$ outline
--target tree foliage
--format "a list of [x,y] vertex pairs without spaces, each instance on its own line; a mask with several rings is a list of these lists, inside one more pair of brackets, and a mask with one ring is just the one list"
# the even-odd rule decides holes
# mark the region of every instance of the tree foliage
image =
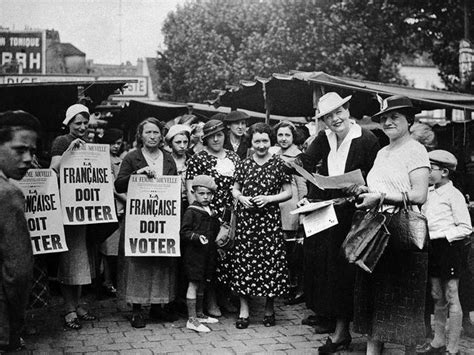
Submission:
[[158,53],[158,69],[162,84],[161,90],[163,98],[182,101],[193,100],[201,101],[212,96],[212,91],[243,80],[250,80],[258,76],[268,76],[276,72],[285,73],[291,70],[324,71],[330,74],[386,82],[403,83],[397,68],[403,56],[432,49],[433,59],[440,66],[446,78],[455,72],[453,57],[457,58],[459,21],[447,24],[446,14],[459,16],[462,0],[420,0],[416,1],[390,0],[315,0],[311,1],[231,0],[188,1],[168,15],[162,30],[165,40],[165,50]]

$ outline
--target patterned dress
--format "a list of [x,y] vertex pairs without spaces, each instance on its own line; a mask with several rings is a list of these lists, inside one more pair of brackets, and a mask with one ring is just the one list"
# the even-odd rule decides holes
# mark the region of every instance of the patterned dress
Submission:
[[[230,209],[232,205],[233,199],[231,192],[233,186],[235,169],[240,160],[236,153],[228,150],[224,150],[226,154],[224,158],[220,159],[210,154],[207,151],[203,150],[193,155],[189,161],[186,173],[186,179],[191,180],[198,175],[204,174],[213,177],[217,186],[213,199],[210,205],[211,209],[216,211],[218,217],[221,219],[226,208]],[[221,284],[228,285],[230,272],[229,267],[229,255],[221,255],[218,260],[216,273],[217,279]]]
[[[234,249],[233,248],[231,289],[240,295],[273,297],[287,295],[289,282],[283,235],[281,228],[281,218],[278,204],[269,204],[261,209],[244,209],[240,203],[237,212],[237,225]],[[283,184],[291,184],[291,177],[284,172],[282,159],[273,155],[268,162],[262,165],[257,164],[251,156],[238,165],[235,177],[235,181],[240,184],[242,193],[246,196],[273,195],[280,193]]]

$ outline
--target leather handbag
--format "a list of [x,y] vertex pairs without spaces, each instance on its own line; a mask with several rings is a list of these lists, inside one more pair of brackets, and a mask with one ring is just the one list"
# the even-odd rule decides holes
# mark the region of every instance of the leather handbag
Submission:
[[394,250],[403,251],[415,251],[423,250],[427,245],[429,241],[427,219],[423,214],[413,210],[412,204],[409,201],[407,192],[403,192],[403,205],[391,215],[390,220],[387,227],[391,234],[391,246]]
[[385,249],[387,245],[390,234],[385,225],[387,217],[380,211],[385,196],[383,195],[378,205],[367,211],[356,211],[353,217],[351,228],[342,245],[342,249],[345,256],[349,263],[355,263],[367,272],[372,272]]
[[[219,232],[216,238],[216,243],[219,248],[225,250],[231,250],[234,245],[235,234],[236,224],[237,218],[235,210],[236,204],[234,203],[232,208],[230,212],[230,219],[228,222],[224,220],[224,217],[222,218]],[[227,213],[224,211],[223,216]]]

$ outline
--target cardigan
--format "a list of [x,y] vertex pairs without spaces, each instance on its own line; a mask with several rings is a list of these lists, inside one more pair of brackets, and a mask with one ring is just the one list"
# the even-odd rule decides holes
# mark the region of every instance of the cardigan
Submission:
[[[124,158],[121,164],[119,173],[114,183],[116,191],[119,193],[127,192],[130,176],[140,169],[149,166],[140,148],[134,150],[129,152]],[[163,171],[162,175],[177,175],[177,168],[174,160],[170,154],[162,150],[163,157]]]

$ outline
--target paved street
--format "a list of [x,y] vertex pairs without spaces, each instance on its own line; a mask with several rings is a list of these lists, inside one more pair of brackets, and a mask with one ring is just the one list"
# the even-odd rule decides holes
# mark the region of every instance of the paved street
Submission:
[[[252,305],[252,313],[251,324],[247,330],[237,330],[234,325],[236,315],[224,315],[218,324],[210,325],[213,331],[207,334],[199,334],[185,328],[185,319],[170,323],[150,322],[145,329],[131,329],[127,318],[130,314],[129,309],[115,300],[109,299],[91,303],[91,310],[100,318],[93,322],[83,322],[84,328],[79,331],[64,330],[60,316],[60,304],[36,314],[32,323],[39,328],[40,334],[26,337],[28,350],[35,354],[70,353],[133,354],[160,354],[164,353],[201,354],[234,354],[253,353],[262,354],[266,353],[279,354],[317,354],[317,347],[323,343],[327,336],[314,334],[312,327],[301,325],[301,320],[308,312],[303,305],[287,306],[280,302],[276,304],[277,325],[266,329],[261,323],[263,305],[262,300],[253,300]],[[350,352],[341,352],[347,354],[361,354],[365,352],[365,337],[355,335]],[[463,337],[461,342],[462,354],[474,354],[474,339]],[[404,354],[402,348],[388,343],[384,354]]]

